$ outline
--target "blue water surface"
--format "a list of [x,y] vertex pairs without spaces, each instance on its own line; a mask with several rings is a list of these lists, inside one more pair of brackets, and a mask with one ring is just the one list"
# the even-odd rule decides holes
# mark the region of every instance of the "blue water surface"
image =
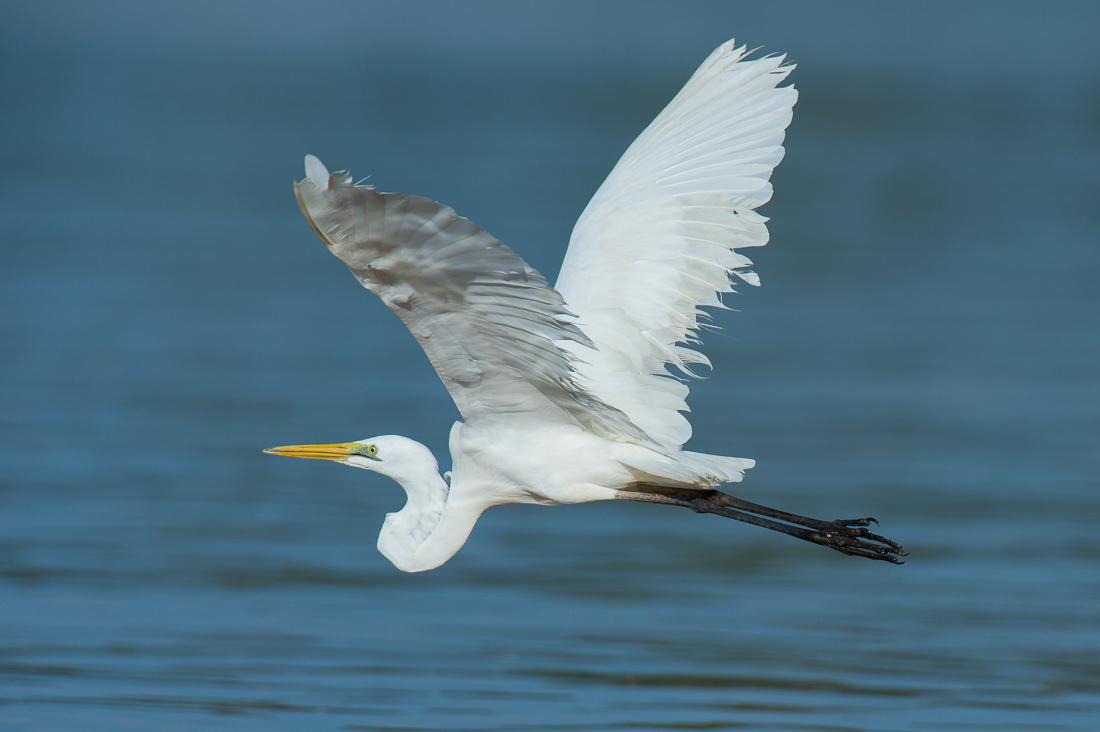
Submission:
[[[381,4],[44,2],[0,9],[0,728],[16,730],[1095,730],[1100,716],[1100,91],[1099,13],[1095,4],[823,3]],[[693,450],[757,458],[737,495],[822,519],[873,514],[911,553],[903,567],[854,559],[756,528],[658,505],[493,508],[452,562],[424,575],[400,574],[373,547],[384,514],[403,505],[400,487],[360,470],[262,455],[268,446],[402,433],[428,444],[446,466],[446,435],[458,413],[411,335],[321,247],[300,214],[291,189],[307,152],[382,187],[442,200],[504,240],[553,280],[574,220],[619,155],[715,46],[730,37],[790,55],[801,94],[767,214],[773,242],[751,253],[764,284],[731,298],[705,343],[715,372],[692,384]]]

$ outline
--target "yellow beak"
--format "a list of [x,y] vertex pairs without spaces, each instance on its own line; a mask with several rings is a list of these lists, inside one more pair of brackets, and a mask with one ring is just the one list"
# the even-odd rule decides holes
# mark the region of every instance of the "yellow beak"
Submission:
[[345,443],[309,445],[294,445],[275,447],[263,450],[266,453],[293,457],[341,461],[353,455],[362,455],[363,444],[353,442]]

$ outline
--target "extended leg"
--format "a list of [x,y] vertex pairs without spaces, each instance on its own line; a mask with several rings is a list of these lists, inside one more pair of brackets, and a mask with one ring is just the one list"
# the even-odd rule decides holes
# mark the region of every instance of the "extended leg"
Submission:
[[711,513],[777,531],[851,555],[902,564],[900,557],[906,554],[900,545],[866,529],[872,523],[879,523],[873,518],[826,521],[796,515],[745,501],[716,490],[686,489],[639,482],[619,492],[617,498],[687,507],[698,513]]

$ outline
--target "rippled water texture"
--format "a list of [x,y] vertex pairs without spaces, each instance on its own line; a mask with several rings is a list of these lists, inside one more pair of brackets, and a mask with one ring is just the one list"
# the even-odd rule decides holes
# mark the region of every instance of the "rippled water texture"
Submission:
[[[923,730],[1094,730],[1100,717],[1100,380],[1100,63],[1095,5],[785,5],[749,11],[730,4],[515,6],[328,5],[308,11],[280,4],[153,11],[136,2],[93,13],[78,3],[0,10],[0,397],[0,728],[18,730],[591,730],[610,729]],[[873,514],[912,554],[901,568],[854,559],[749,526],[658,505],[494,508],[452,562],[427,575],[400,574],[373,547],[383,516],[403,503],[398,486],[358,470],[262,455],[267,446],[403,433],[430,445],[446,465],[446,434],[457,413],[411,336],[319,243],[300,216],[290,187],[307,152],[383,187],[444,200],[512,246],[553,279],[574,219],[618,156],[714,46],[731,35],[795,59],[800,99],[770,204],[772,244],[752,254],[764,286],[734,297],[705,346],[717,370],[693,386],[693,448],[758,459],[738,495],[823,519]]]

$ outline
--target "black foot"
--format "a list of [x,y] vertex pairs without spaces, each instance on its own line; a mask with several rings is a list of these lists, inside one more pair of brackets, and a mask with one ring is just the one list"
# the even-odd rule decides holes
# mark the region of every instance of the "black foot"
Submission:
[[877,519],[869,518],[820,522],[826,526],[820,528],[806,529],[799,527],[790,527],[798,532],[784,532],[836,550],[848,555],[886,561],[897,564],[905,563],[899,557],[908,555],[899,544],[867,529],[871,523],[878,524]]

